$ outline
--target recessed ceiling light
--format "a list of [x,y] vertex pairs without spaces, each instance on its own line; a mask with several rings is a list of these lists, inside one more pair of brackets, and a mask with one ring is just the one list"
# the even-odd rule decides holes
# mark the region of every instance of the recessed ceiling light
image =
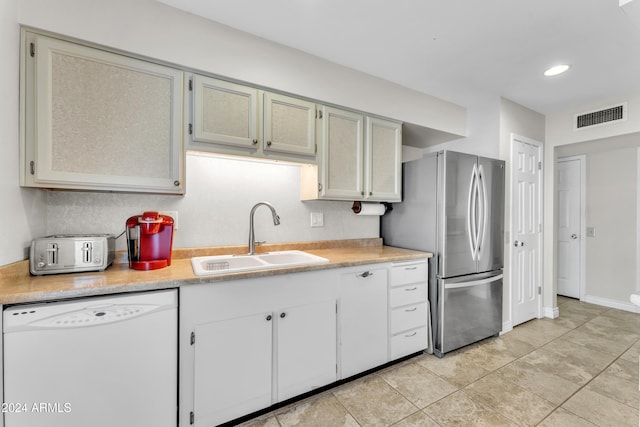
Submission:
[[557,65],[550,68],[545,71],[544,74],[546,76],[553,76],[566,72],[570,67],[570,65],[562,64],[561,65]]

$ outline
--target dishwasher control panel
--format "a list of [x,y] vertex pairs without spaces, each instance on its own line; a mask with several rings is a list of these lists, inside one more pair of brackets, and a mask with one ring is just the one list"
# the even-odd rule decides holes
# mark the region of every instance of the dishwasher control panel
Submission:
[[[105,297],[91,298],[82,298],[74,300],[40,304],[28,304],[12,306],[5,309],[3,313],[3,327],[4,333],[27,329],[50,329],[97,326],[105,324],[128,320],[155,312],[176,307],[177,303],[174,299],[158,298],[163,295],[161,291],[144,293],[125,294]],[[62,305],[64,309],[60,310]]]

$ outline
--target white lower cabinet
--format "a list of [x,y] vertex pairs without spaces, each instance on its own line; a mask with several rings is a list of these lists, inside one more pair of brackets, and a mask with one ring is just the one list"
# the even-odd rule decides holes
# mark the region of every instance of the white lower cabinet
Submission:
[[208,427],[226,422],[336,381],[337,377],[336,325],[337,309],[334,272],[322,271],[181,287],[180,322],[180,425]]
[[227,422],[321,387],[383,365],[389,361],[427,348],[426,260],[400,264],[383,263],[270,276],[250,279],[240,279],[180,287],[180,353],[179,426],[209,427]]
[[428,267],[426,259],[416,262],[393,264],[389,269],[389,323],[390,327],[389,348],[389,358],[393,360],[424,350],[428,347],[428,306],[427,291]]
[[427,330],[426,326],[422,326],[415,329],[392,335],[390,345],[390,360],[395,360],[402,357],[410,355],[414,353],[422,351],[427,348]]
[[388,362],[387,277],[387,268],[373,265],[361,267],[340,275],[340,352],[341,378],[346,378],[376,367]]
[[277,362],[275,395],[273,401],[282,401],[336,381],[336,300],[331,300],[323,302],[288,308],[276,313],[275,322],[275,329],[277,346],[274,352]]
[[194,330],[194,425],[199,426],[215,425],[261,409],[276,403],[336,381],[336,302],[332,300],[199,325]]
[[214,425],[260,409],[271,405],[272,379],[272,315],[261,313],[243,317],[197,325],[194,330],[194,360],[194,402],[193,409],[195,425],[200,426]]

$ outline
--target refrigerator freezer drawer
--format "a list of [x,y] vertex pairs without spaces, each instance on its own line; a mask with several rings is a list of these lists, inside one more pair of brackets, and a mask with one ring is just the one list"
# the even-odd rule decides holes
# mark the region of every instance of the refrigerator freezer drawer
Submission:
[[427,301],[427,282],[416,283],[398,287],[390,288],[390,307],[399,307],[405,305],[418,303]]
[[437,310],[434,340],[434,348],[436,355],[440,356],[445,353],[499,333],[502,329],[502,307],[503,285],[502,272],[496,274],[487,273],[460,278],[448,279],[437,279]]

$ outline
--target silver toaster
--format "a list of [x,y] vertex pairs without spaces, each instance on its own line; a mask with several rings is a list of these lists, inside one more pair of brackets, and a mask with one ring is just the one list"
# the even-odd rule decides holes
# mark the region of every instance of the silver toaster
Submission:
[[30,274],[37,275],[97,271],[101,271],[107,268],[113,261],[115,254],[115,236],[106,234],[89,234],[85,235],[55,235],[39,238],[32,241],[30,252]]

